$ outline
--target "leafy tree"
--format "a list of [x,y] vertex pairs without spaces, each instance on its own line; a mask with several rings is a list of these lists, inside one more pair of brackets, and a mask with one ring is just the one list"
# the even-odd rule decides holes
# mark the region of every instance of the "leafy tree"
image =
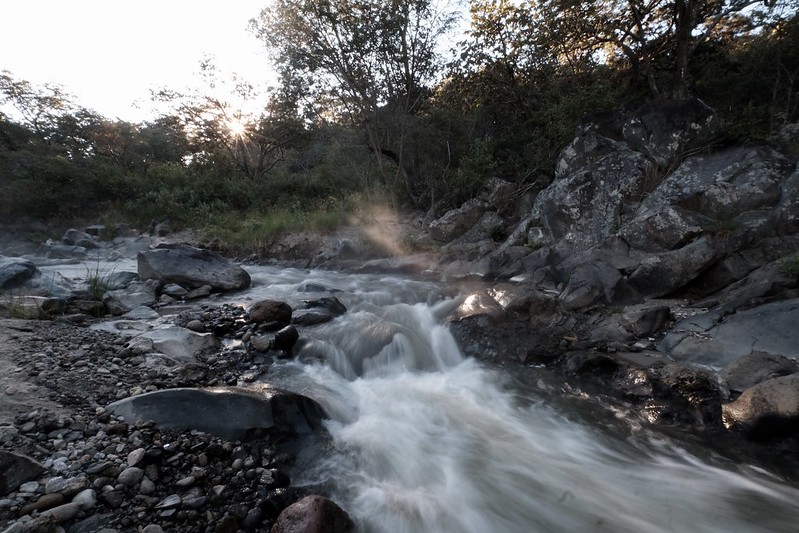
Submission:
[[[368,147],[373,153],[389,188],[395,191],[400,180],[404,181],[407,195],[417,202],[419,176],[408,163],[405,151],[410,117],[417,113],[430,85],[434,82],[442,66],[436,51],[437,42],[450,28],[454,20],[454,14],[431,0],[386,1],[370,0],[278,0],[251,23],[257,34],[269,47],[284,82],[294,87],[293,92],[322,103],[319,118],[330,120],[346,120],[362,129],[366,133]],[[391,162],[396,170],[392,174],[385,165],[384,158]]]
[[258,115],[244,111],[258,96],[252,85],[234,75],[227,79],[222,78],[214,64],[207,58],[201,64],[201,77],[205,86],[201,89],[194,89],[182,92],[163,88],[152,96],[156,100],[169,103],[173,108],[172,120],[176,119],[180,121],[179,129],[186,132],[193,161],[197,164],[221,167],[231,166],[240,170],[250,179],[262,178],[282,159],[284,146],[290,139],[290,129],[270,114],[267,107]]

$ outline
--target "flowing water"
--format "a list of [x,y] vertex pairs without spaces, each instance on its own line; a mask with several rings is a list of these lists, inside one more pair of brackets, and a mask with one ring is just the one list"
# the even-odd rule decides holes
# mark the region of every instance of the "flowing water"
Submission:
[[464,357],[444,323],[445,316],[459,301],[444,296],[435,284],[387,276],[358,276],[294,270],[253,269],[255,286],[249,297],[281,297],[293,303],[312,296],[302,290],[326,287],[349,307],[349,312],[335,321],[303,332],[310,339],[299,355],[321,361],[314,364],[290,363],[271,378],[318,400],[332,417],[327,425],[334,442],[333,449],[304,464],[302,482],[333,484],[334,498],[355,518],[361,530],[372,532],[461,532],[612,531],[616,532],[733,531],[797,531],[799,515],[799,490],[757,469],[711,457],[699,458],[680,444],[651,434],[608,431],[607,425],[591,425],[564,409],[556,394],[528,386],[521,389],[505,376]]
[[[336,295],[349,309],[346,314],[329,323],[302,331],[307,341],[298,355],[304,361],[275,364],[266,379],[316,399],[332,418],[326,423],[334,445],[304,462],[293,482],[333,486],[333,498],[352,515],[361,531],[391,533],[416,532],[607,532],[792,531],[799,529],[799,489],[754,467],[733,464],[709,453],[692,453],[687,445],[652,433],[615,429],[613,424],[591,422],[561,401],[558,388],[523,385],[497,370],[488,369],[464,356],[446,327],[445,317],[459,302],[434,283],[392,276],[358,275],[252,266],[253,289],[221,300],[244,305],[260,298],[282,299],[297,307],[304,300]],[[589,398],[586,406],[601,411]]]

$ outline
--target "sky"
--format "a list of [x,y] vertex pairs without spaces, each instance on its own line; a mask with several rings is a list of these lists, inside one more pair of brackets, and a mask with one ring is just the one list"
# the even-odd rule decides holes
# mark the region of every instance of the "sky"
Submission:
[[26,80],[35,85],[54,82],[74,96],[77,103],[107,117],[137,122],[153,118],[150,90],[165,87],[178,90],[199,84],[196,74],[201,60],[209,55],[222,72],[235,72],[252,83],[264,84],[274,80],[264,46],[247,29],[249,20],[257,16],[269,0],[11,0],[0,4],[0,70],[9,70],[14,78]]

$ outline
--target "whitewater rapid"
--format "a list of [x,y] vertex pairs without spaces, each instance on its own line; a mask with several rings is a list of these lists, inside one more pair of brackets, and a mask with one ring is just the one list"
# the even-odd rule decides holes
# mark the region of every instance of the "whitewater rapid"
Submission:
[[284,271],[260,279],[263,288],[292,299],[310,283],[333,290],[350,311],[332,322],[303,332],[309,337],[299,355],[306,363],[287,363],[282,385],[313,397],[326,409],[333,448],[304,462],[293,483],[332,486],[334,500],[350,513],[361,531],[393,533],[544,532],[604,531],[627,532],[796,531],[799,515],[799,492],[795,487],[756,468],[735,464],[710,454],[698,457],[678,443],[642,430],[637,435],[592,426],[554,400],[553,391],[521,390],[502,374],[464,357],[444,321],[458,300],[444,296],[434,284],[394,277],[356,276],[320,272]]

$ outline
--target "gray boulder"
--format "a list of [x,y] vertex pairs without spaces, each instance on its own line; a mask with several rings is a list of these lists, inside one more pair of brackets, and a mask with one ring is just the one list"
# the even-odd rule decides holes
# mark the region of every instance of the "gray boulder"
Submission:
[[662,167],[669,166],[688,148],[711,137],[717,123],[715,112],[698,99],[687,99],[683,100],[657,101],[648,103],[637,109],[625,123],[622,130],[624,139],[630,147],[644,154]]
[[764,352],[754,352],[736,359],[725,368],[722,376],[726,381],[731,391],[740,392],[744,390],[767,380],[799,372],[799,364],[796,360],[787,358],[781,355]]
[[211,251],[182,244],[176,245],[160,245],[156,249],[139,252],[137,256],[138,264],[138,273],[141,279],[155,279],[164,283],[175,283],[189,289],[194,289],[208,284],[216,291],[226,291],[242,289],[249,287],[251,283],[251,278],[245,270],[231,261]]
[[73,228],[66,231],[61,240],[62,244],[66,245],[81,246],[88,248],[96,248],[98,245],[94,236],[86,232]]
[[576,267],[572,273],[567,284],[560,297],[564,309],[572,311],[598,304],[602,305],[612,303],[615,298],[616,289],[622,280],[622,275],[615,267],[603,262],[583,263]]
[[683,287],[696,278],[716,261],[719,255],[711,239],[703,237],[679,249],[650,256],[642,261],[629,277],[629,282],[642,296],[657,297],[667,295]]
[[722,406],[722,414],[724,423],[728,428],[744,432],[753,438],[760,439],[796,434],[799,429],[799,374],[792,374],[787,376],[779,377],[765,381],[746,389],[736,401]]
[[356,531],[355,525],[347,513],[332,501],[322,496],[312,495],[302,499],[283,510],[272,528],[270,533],[352,533]]
[[305,396],[269,387],[262,387],[256,392],[235,388],[218,388],[204,389],[182,388],[162,390],[131,397],[110,404],[106,409],[114,415],[123,417],[128,423],[153,419],[160,427],[181,430],[197,430],[229,439],[239,439],[256,430],[268,430],[273,428],[300,434],[310,434],[319,431],[324,412],[318,404]]
[[628,146],[622,142],[608,138],[593,130],[591,125],[579,127],[575,138],[561,152],[556,163],[555,175],[556,179],[561,179],[582,169],[616,151],[629,150]]
[[466,233],[483,215],[490,207],[488,203],[479,199],[471,199],[464,203],[461,207],[449,211],[439,218],[433,221],[429,227],[429,233],[430,237],[439,242],[450,242]]
[[650,252],[661,252],[673,250],[684,246],[699,236],[708,228],[712,226],[712,220],[704,216],[680,207],[668,205],[658,210],[647,211],[624,225],[620,228],[619,235],[632,247],[639,250]]
[[7,290],[21,285],[34,276],[38,270],[32,262],[24,259],[11,257],[0,256],[0,290]]
[[538,195],[531,213],[533,221],[537,219],[547,241],[559,241],[558,247],[566,252],[589,249],[617,232],[620,222],[619,215],[626,203],[638,200],[647,188],[647,181],[651,173],[651,163],[641,154],[627,149],[613,152],[577,172],[555,181]]

